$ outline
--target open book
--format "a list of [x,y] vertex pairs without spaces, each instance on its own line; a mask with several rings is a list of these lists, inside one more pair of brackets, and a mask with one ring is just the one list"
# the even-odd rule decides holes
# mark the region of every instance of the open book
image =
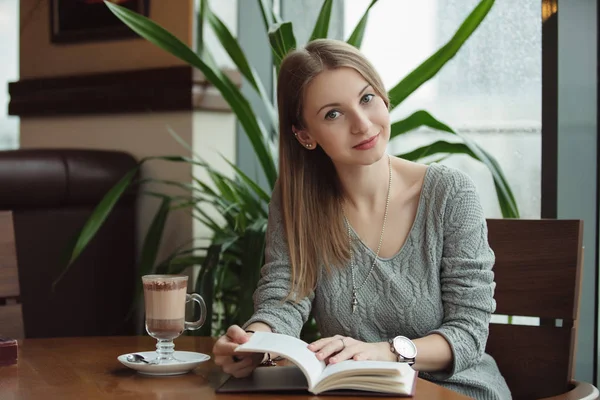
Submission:
[[297,366],[281,367],[265,367],[257,368],[251,377],[239,379],[229,379],[217,392],[233,392],[307,390],[315,394],[335,390],[352,390],[376,392],[398,396],[413,396],[417,373],[408,365],[403,363],[380,361],[359,361],[349,360],[330,365],[326,365],[324,361],[319,361],[314,353],[307,348],[308,343],[293,337],[275,333],[255,332],[248,342],[237,347],[235,352],[245,352],[276,353],[289,360]]

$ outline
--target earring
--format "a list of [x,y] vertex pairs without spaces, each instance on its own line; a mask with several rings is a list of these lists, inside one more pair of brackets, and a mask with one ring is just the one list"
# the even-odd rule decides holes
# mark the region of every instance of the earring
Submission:
[[294,132],[294,135],[297,139],[298,135],[297,132]]
[[308,143],[304,145],[306,146],[305,147],[310,149],[312,146],[312,144]]

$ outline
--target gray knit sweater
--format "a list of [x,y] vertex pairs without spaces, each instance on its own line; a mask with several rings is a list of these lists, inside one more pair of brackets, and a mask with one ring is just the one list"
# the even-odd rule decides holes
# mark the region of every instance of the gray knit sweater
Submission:
[[[382,342],[401,334],[414,339],[434,333],[442,335],[450,344],[453,355],[453,364],[450,371],[443,373],[422,373],[418,376],[477,399],[511,399],[510,392],[492,357],[484,352],[487,338],[490,315],[495,309],[493,264],[494,255],[487,242],[487,227],[475,186],[463,172],[438,164],[431,164],[426,172],[415,220],[404,245],[397,254],[390,258],[381,258],[358,294],[359,304],[354,315],[351,311],[352,280],[349,268],[340,269],[330,275],[322,274],[315,292],[297,304],[280,302],[287,295],[290,282],[290,270],[288,253],[279,205],[279,194],[275,191],[269,209],[269,221],[267,235],[266,262],[254,296],[255,313],[244,326],[259,321],[266,323],[277,332],[297,337],[312,308],[321,334],[325,337],[339,334],[367,342]],[[358,285],[363,282],[375,255],[354,233],[355,279]]]

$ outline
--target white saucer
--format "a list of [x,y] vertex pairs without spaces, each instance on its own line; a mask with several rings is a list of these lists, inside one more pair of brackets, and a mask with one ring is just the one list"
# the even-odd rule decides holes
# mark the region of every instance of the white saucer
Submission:
[[[202,353],[183,351],[174,351],[174,356],[178,361],[167,364],[148,364],[141,362],[133,362],[127,361],[127,356],[134,353],[129,353],[118,356],[117,359],[124,365],[137,371],[142,374],[157,376],[164,376],[185,374],[195,368],[200,364],[210,359],[210,356]],[[156,356],[156,351],[148,351],[146,352],[135,352],[135,354],[139,354],[148,360],[153,360]]]

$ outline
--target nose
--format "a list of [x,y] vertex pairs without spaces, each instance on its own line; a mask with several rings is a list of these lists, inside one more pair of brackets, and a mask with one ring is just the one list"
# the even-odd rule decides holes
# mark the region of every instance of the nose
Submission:
[[362,110],[357,110],[352,113],[351,120],[351,133],[356,134],[363,134],[368,132],[372,124],[367,114]]

